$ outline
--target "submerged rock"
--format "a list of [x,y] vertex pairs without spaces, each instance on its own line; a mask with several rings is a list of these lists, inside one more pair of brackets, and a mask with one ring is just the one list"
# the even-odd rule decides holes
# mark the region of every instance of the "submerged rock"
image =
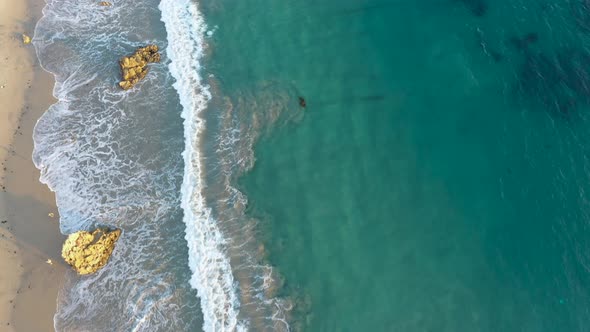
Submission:
[[158,45],[149,45],[145,47],[138,48],[134,54],[128,57],[121,58],[120,65],[122,72],[122,81],[118,83],[122,89],[127,90],[131,88],[147,75],[148,70],[147,63],[160,62],[160,55],[158,52]]
[[93,232],[80,231],[69,235],[62,248],[62,256],[66,262],[70,265],[81,275],[85,275],[93,273],[102,268],[107,262],[121,233],[120,230],[109,231],[105,229],[98,229]]
[[302,97],[298,97],[299,101],[299,104],[302,108],[306,108],[306,100]]

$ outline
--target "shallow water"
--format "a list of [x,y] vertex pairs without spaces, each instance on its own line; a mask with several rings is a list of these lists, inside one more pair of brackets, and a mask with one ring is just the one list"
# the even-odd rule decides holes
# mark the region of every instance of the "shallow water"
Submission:
[[[100,8],[93,1],[49,1],[37,26],[33,41],[42,66],[56,76],[54,94],[60,100],[42,116],[34,131],[35,147],[34,162],[41,170],[41,180],[55,192],[60,214],[60,229],[65,233],[102,226],[119,227],[123,233],[107,266],[96,275],[79,277],[72,271],[67,274],[65,284],[59,294],[55,325],[57,331],[177,331],[198,329],[203,323],[196,294],[187,281],[190,277],[180,202],[184,141],[182,137],[181,108],[166,65],[167,57],[164,53],[164,63],[151,66],[150,73],[140,87],[124,92],[117,85],[119,78],[118,58],[149,41],[166,47],[165,33],[156,1]],[[132,17],[142,17],[143,28],[134,26]]]

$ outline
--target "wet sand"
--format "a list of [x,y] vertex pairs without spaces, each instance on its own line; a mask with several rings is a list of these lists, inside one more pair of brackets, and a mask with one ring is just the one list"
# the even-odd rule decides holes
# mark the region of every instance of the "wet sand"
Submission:
[[0,0],[0,87],[0,288],[0,331],[53,331],[53,320],[58,292],[67,268],[59,255],[64,236],[60,233],[54,195],[45,185],[39,182],[39,172],[32,163],[31,157],[33,149],[32,133],[36,121],[54,101],[51,93],[54,83],[52,75],[43,71],[40,67],[32,44],[24,45],[22,39],[23,32],[33,37],[35,23],[41,17],[41,10],[45,4],[43,0],[25,1]]

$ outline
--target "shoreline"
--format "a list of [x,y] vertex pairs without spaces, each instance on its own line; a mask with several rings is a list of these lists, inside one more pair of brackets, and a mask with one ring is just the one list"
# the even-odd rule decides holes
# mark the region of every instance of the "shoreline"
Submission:
[[60,256],[61,245],[65,237],[59,232],[59,221],[54,194],[43,184],[39,182],[39,173],[32,161],[33,141],[32,137],[33,129],[38,119],[55,100],[52,94],[54,83],[53,76],[41,68],[32,44],[24,45],[21,36],[24,32],[33,38],[35,26],[41,16],[45,1],[35,0],[14,3],[8,0],[0,0],[0,41],[5,46],[0,52],[0,59],[4,65],[0,69],[0,99],[5,107],[0,112],[0,158],[2,165],[0,169],[0,260],[0,326],[3,331],[54,331],[53,317],[55,313],[58,291],[62,284],[67,267]]

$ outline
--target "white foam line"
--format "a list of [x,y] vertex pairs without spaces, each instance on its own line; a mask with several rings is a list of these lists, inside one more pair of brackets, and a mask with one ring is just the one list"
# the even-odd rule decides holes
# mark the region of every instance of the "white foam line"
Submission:
[[185,147],[183,154],[185,162],[181,205],[184,211],[184,221],[186,225],[186,238],[189,249],[189,265],[192,272],[191,286],[196,289],[199,296],[204,317],[204,331],[223,331],[246,330],[247,323],[238,320],[239,305],[236,288],[229,260],[224,247],[226,241],[210,212],[201,193],[203,186],[201,174],[202,167],[199,146],[199,137],[205,125],[204,120],[199,117],[200,112],[205,109],[210,98],[210,92],[203,84],[199,75],[201,69],[200,60],[203,56],[204,38],[206,30],[205,22],[195,3],[189,0],[161,0],[159,7],[167,33],[168,45],[166,52],[171,61],[169,65],[170,72],[176,80],[174,87],[177,91],[183,108]]

